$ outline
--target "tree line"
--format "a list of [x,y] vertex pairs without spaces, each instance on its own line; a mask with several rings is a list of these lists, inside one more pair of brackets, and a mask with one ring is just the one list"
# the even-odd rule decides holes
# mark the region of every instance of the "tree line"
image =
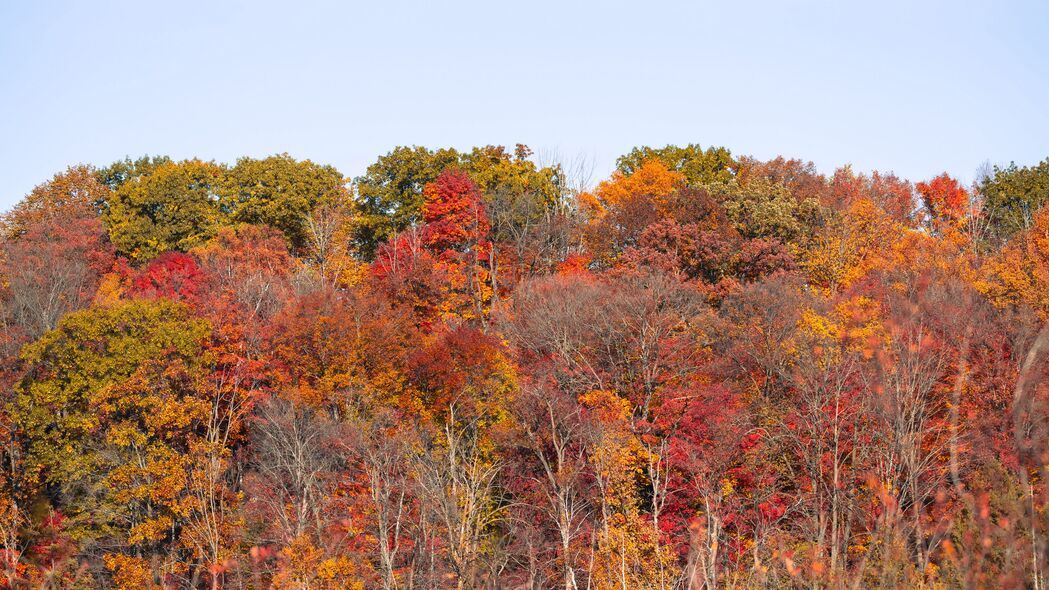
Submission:
[[76,165],[38,186],[0,220],[0,589],[417,589],[712,590],[718,588],[1046,588],[1049,542],[1049,165],[990,167],[969,187],[944,174],[916,184],[889,173],[819,172],[811,162],[780,157],[766,161],[694,145],[638,148],[620,157],[613,175],[591,187],[578,168],[539,161],[525,145],[458,150],[396,147],[352,180],[326,165],[282,155],[227,163],[148,156],[100,167]]

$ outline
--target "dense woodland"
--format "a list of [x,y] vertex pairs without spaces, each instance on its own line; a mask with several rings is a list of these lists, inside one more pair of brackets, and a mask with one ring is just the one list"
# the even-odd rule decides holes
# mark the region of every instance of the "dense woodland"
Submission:
[[717,588],[1048,588],[1049,566],[1049,165],[987,167],[969,187],[944,174],[915,184],[889,173],[820,172],[804,160],[739,157],[720,147],[636,148],[619,159],[611,178],[591,184],[582,167],[540,162],[525,146],[456,150],[398,147],[351,180],[332,167],[281,155],[230,164],[149,156],[104,167],[74,166],[35,188],[0,223],[0,589],[418,589],[711,590]]

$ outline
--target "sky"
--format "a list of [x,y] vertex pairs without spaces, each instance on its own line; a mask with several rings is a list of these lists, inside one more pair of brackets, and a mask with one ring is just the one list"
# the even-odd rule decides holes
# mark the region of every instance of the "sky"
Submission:
[[846,163],[858,171],[882,170],[920,181],[945,171],[968,182],[984,162],[1034,164],[1049,156],[1049,1],[713,1],[436,1],[197,1],[71,2],[0,0],[0,210],[8,209],[36,185],[76,163],[103,165],[130,155],[156,154],[223,161],[281,153],[332,165],[352,178],[396,145],[453,146],[527,144],[545,158],[586,164],[596,182],[613,170],[615,158],[637,145],[695,144],[727,146],[736,155],[800,157],[827,173]]

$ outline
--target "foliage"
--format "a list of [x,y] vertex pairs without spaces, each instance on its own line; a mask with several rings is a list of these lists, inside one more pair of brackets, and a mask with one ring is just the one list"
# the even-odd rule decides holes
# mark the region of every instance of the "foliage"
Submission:
[[318,207],[342,202],[347,198],[344,178],[334,167],[315,164],[309,160],[297,161],[285,153],[263,159],[242,158],[226,172],[222,194],[233,220],[248,224],[267,225],[282,232],[293,250],[299,251],[306,247],[308,239],[306,215]]
[[1003,240],[1031,226],[1035,213],[1049,201],[1049,158],[1034,166],[1017,167],[1015,162],[1005,167],[995,166],[991,174],[980,183],[979,191],[983,199],[987,217],[997,236]]
[[555,167],[540,167],[528,158],[533,154],[526,146],[518,145],[512,155],[500,146],[475,147],[469,154],[451,148],[432,150],[419,146],[396,148],[369,166],[365,175],[355,179],[361,218],[357,227],[356,238],[361,254],[368,259],[374,255],[380,243],[399,233],[415,226],[423,221],[424,186],[436,180],[446,169],[464,170],[479,186],[487,202],[507,194],[523,194],[544,206],[556,205],[561,195],[560,171]]
[[[12,405],[15,419],[28,438],[27,456],[29,480],[43,485],[50,502],[69,517],[71,533],[76,539],[94,540],[126,530],[132,540],[143,534],[143,540],[158,532],[148,527],[164,522],[136,523],[127,494],[138,490],[156,500],[156,494],[135,486],[161,485],[167,494],[178,491],[170,482],[156,483],[165,465],[185,458],[186,446],[177,454],[171,447],[179,430],[189,428],[198,418],[194,404],[185,403],[193,397],[193,382],[202,362],[202,347],[209,330],[207,322],[191,318],[187,307],[164,300],[148,301],[142,300],[68,314],[55,329],[25,348],[22,356],[29,367]],[[132,485],[130,470],[140,470],[148,480]],[[133,452],[141,460],[128,463],[123,452]]]
[[736,170],[737,164],[729,150],[723,147],[709,147],[704,150],[699,144],[690,144],[684,147],[669,145],[662,148],[652,148],[647,146],[635,148],[617,160],[617,169],[627,177],[637,172],[650,160],[658,160],[668,169],[681,173],[690,186],[698,186],[731,180]]
[[121,184],[114,192],[104,216],[110,237],[119,252],[137,263],[145,262],[168,250],[184,251],[201,244],[213,236],[226,213],[225,204],[220,202],[223,168],[216,164],[195,159],[182,162],[162,164],[146,175]]
[[854,172],[849,165],[822,175],[811,162],[780,157],[765,161],[694,145],[633,149],[593,191],[572,187],[559,165],[540,166],[526,146],[436,150],[398,147],[375,162],[350,191],[336,169],[283,155],[228,164],[158,157],[71,168],[38,187],[4,219],[0,242],[0,588],[479,590],[491,588],[629,589],[1045,587],[1049,524],[1049,209],[1041,205],[1041,167],[998,169],[972,191],[945,174],[915,185],[891,174]]

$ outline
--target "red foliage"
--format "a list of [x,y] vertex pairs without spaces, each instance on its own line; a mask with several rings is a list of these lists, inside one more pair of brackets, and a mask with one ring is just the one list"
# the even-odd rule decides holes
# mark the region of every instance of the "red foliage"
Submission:
[[20,229],[19,233],[0,242],[0,296],[7,318],[4,324],[6,336],[16,343],[24,338],[32,339],[53,328],[64,314],[87,306],[94,296],[103,274],[110,270],[114,263],[114,250],[107,237],[101,221],[89,210],[74,209],[62,216],[44,215],[35,216]]
[[422,231],[424,244],[432,251],[443,257],[449,256],[455,252],[464,252],[472,248],[485,249],[489,246],[486,241],[490,228],[480,189],[476,183],[464,172],[456,170],[446,170],[435,181],[427,185],[424,190],[423,218],[426,224]]
[[202,292],[205,276],[194,257],[184,253],[171,251],[160,255],[145,266],[132,278],[130,293],[132,297],[151,298],[167,298],[193,305],[197,304]]
[[414,382],[425,394],[425,406],[428,412],[439,414],[455,403],[461,411],[474,412],[494,391],[492,386],[499,387],[499,382],[507,378],[506,372],[508,368],[503,345],[495,338],[469,326],[460,326],[437,335],[428,345],[414,353],[408,360],[409,370]]
[[371,267],[368,282],[372,289],[386,299],[395,307],[404,307],[410,310],[422,326],[429,326],[436,316],[444,291],[445,269],[424,245],[419,232],[409,230],[382,244]]
[[945,172],[927,182],[920,182],[915,186],[925,207],[935,222],[957,222],[963,219],[968,212],[969,204],[969,192]]

